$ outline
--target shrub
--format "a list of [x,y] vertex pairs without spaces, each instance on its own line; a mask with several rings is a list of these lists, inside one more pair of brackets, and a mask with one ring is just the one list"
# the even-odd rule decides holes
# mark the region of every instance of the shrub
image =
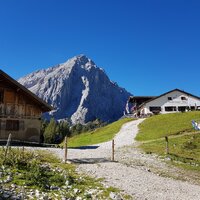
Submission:
[[58,131],[57,125],[55,120],[52,118],[50,121],[50,122],[47,126],[44,132],[44,142],[47,143],[53,143],[55,142],[56,134]]

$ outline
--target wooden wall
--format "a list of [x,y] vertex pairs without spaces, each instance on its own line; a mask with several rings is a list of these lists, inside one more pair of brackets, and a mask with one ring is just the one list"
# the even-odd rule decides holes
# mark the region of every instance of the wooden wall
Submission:
[[[19,90],[17,91],[13,89],[5,87],[0,86],[0,93],[4,93],[3,94],[3,102],[0,102],[0,116],[5,116],[10,115],[8,116],[23,117],[29,117],[37,118],[41,117],[42,112],[41,108],[37,105],[35,105],[32,99],[26,95],[24,94]],[[2,94],[0,94],[1,97]]]
[[39,103],[32,96],[25,92],[15,84],[10,82],[6,79],[0,75],[0,140],[6,140],[9,134],[12,133],[12,139],[16,140],[36,142],[40,142],[41,115],[43,110]]

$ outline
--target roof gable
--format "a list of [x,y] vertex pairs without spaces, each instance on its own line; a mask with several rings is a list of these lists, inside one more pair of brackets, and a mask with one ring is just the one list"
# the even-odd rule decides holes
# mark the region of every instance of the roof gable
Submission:
[[200,97],[194,95],[190,93],[184,91],[176,88],[177,89],[174,89],[162,94],[161,95],[156,97],[144,102],[140,107],[146,104],[147,103],[151,102],[161,97],[173,92],[177,91],[185,94],[193,97],[198,99],[199,101],[200,99]]
[[31,98],[39,105],[41,106],[41,110],[43,110],[43,112],[48,112],[54,109],[53,108],[53,107],[49,105],[44,101],[29,90],[18,82],[11,77],[7,74],[4,71],[0,70],[0,75],[2,76],[10,83],[14,86],[18,88],[19,89],[20,89]]

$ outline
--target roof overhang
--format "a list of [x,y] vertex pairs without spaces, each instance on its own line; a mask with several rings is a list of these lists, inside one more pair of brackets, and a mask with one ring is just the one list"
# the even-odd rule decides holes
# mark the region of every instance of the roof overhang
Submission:
[[155,100],[156,99],[157,99],[170,93],[176,91],[183,93],[189,96],[191,96],[199,100],[200,100],[200,97],[194,95],[190,93],[184,91],[176,88],[177,89],[174,89],[162,94],[159,96],[157,96],[142,103],[139,107],[140,108],[142,108],[145,104]]
[[37,96],[25,87],[11,77],[7,74],[4,71],[0,70],[0,75],[2,76],[14,86],[16,87],[17,91],[23,90],[22,91],[29,96],[40,106],[41,106],[41,110],[44,112],[48,112],[54,109],[53,107],[48,104],[43,100]]

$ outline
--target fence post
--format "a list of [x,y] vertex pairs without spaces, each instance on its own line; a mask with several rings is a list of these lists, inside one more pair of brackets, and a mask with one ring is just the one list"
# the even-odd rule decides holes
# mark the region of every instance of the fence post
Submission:
[[8,149],[10,144],[11,138],[11,132],[8,137],[7,144],[6,143],[6,148],[4,157],[4,161],[3,164],[5,162],[7,155]]
[[22,157],[24,160],[24,149],[25,151],[24,146],[24,142],[23,140],[22,152]]
[[115,147],[114,138],[112,141],[112,161],[114,161],[114,156],[115,150],[114,145]]
[[166,154],[169,154],[169,145],[168,136],[165,136],[166,144]]
[[64,145],[65,150],[64,159],[65,164],[67,161],[67,136],[65,136]]

